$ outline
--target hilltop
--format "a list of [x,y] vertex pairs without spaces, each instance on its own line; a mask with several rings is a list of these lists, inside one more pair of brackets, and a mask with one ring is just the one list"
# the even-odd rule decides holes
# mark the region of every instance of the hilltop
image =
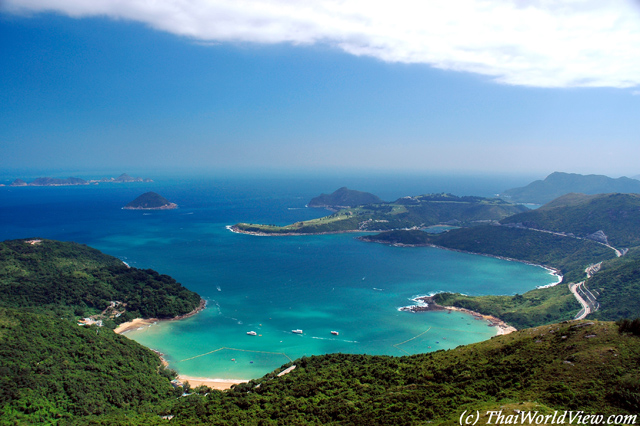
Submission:
[[351,190],[345,187],[342,187],[330,194],[322,194],[310,200],[307,207],[320,208],[326,208],[336,210],[368,204],[380,204],[384,202],[378,197],[370,193],[353,190]]
[[621,177],[616,179],[601,175],[586,175],[558,172],[554,172],[548,176],[543,180],[537,180],[523,187],[509,189],[504,191],[500,196],[512,202],[523,203],[545,204],[560,196],[570,193],[597,194],[610,193],[640,193],[640,181],[631,178]]
[[123,207],[123,209],[136,210],[166,210],[178,208],[177,204],[171,202],[162,196],[154,192],[148,192],[141,195]]

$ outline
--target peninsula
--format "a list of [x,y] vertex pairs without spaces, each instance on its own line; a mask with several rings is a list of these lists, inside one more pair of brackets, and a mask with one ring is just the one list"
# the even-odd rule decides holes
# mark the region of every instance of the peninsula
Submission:
[[[394,202],[380,202],[339,209],[335,213],[324,217],[283,226],[261,224],[239,223],[229,228],[235,232],[257,235],[295,235],[373,231],[383,231],[397,229],[418,229],[440,224],[466,226],[495,222],[517,213],[525,212],[529,208],[512,204],[497,198],[487,198],[472,196],[461,197],[446,193],[402,197]],[[327,206],[338,207],[334,202],[344,203],[350,200],[340,201],[340,193],[345,194],[346,188],[342,188],[330,196],[315,197],[313,205],[327,207]]]
[[168,210],[177,208],[179,206],[176,204],[171,202],[162,196],[154,192],[148,192],[141,195],[123,207],[123,209],[132,210]]

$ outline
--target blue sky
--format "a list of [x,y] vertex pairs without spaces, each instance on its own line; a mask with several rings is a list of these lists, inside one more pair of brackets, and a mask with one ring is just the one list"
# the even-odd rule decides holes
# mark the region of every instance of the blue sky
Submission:
[[[73,0],[8,0],[0,5],[0,168],[6,171],[36,169],[62,171],[179,169],[350,170],[516,173],[544,176],[553,171],[633,176],[640,173],[640,58],[640,11],[633,2],[615,1],[603,6],[591,1],[556,2],[482,1],[460,0],[458,7],[414,11],[411,2],[398,1],[394,10],[358,12],[365,6],[358,1],[295,3],[282,0],[182,2],[164,0],[155,2],[102,0],[87,3]],[[468,26],[489,17],[496,20],[476,29]]]

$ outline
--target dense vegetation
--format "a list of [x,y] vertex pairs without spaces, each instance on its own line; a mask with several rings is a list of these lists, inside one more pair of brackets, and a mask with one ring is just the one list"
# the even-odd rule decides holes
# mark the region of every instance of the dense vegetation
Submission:
[[531,183],[524,187],[510,189],[503,192],[501,196],[510,201],[514,202],[518,202],[542,204],[547,203],[560,196],[570,193],[595,194],[614,193],[640,193],[640,180],[623,177],[616,179],[601,175],[585,175],[556,172],[548,176],[543,180],[538,180]]
[[31,243],[26,239],[0,242],[0,306],[54,312],[58,316],[72,317],[93,315],[105,310],[114,301],[122,302],[117,309],[122,314],[107,321],[113,326],[137,317],[154,318],[169,318],[185,314],[197,308],[200,303],[199,295],[185,288],[170,277],[148,269],[130,268],[117,258],[106,255],[95,249],[80,244],[47,240]]
[[526,207],[510,204],[499,199],[490,199],[479,197],[459,197],[449,194],[429,194],[419,196],[402,198],[392,203],[369,204],[347,209],[343,209],[331,215],[322,218],[299,222],[285,226],[239,223],[234,226],[235,231],[269,234],[307,234],[353,231],[377,231],[430,226],[443,223],[462,225],[474,225],[499,220],[519,212],[527,211]]
[[169,398],[176,393],[168,380],[174,373],[162,367],[158,355],[136,343],[105,328],[79,326],[74,322],[42,314],[35,314],[12,309],[0,308],[0,419],[0,424],[44,424],[88,416],[135,410],[152,412],[157,404]]
[[596,296],[600,306],[599,310],[589,316],[593,318],[612,320],[623,318],[632,318],[638,316],[640,312],[640,270],[640,248],[635,248],[623,257],[609,261],[603,263],[600,271],[586,281],[586,285]]

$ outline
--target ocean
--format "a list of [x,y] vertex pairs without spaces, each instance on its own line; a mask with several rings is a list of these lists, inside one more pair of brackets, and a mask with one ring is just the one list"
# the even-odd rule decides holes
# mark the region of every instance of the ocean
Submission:
[[[411,304],[414,297],[441,291],[454,291],[472,295],[521,293],[557,280],[545,269],[527,264],[431,248],[401,248],[357,241],[354,234],[308,236],[262,237],[231,233],[226,227],[238,222],[284,224],[326,215],[326,210],[305,208],[306,203],[321,192],[329,193],[342,186],[372,192],[386,200],[432,192],[490,196],[502,190],[528,183],[527,178],[496,176],[361,175],[355,174],[340,176],[297,175],[239,176],[151,176],[156,182],[62,187],[0,187],[0,238],[5,239],[38,237],[83,243],[117,257],[134,267],[151,268],[169,275],[207,300],[207,309],[191,318],[158,324],[126,333],[128,337],[163,353],[172,368],[187,376],[246,380],[259,377],[298,357],[337,352],[399,356],[451,348],[487,339],[497,332],[485,322],[461,313],[434,312],[410,313],[398,309]],[[180,207],[174,211],[128,211],[120,208],[146,191],[156,191]]]

